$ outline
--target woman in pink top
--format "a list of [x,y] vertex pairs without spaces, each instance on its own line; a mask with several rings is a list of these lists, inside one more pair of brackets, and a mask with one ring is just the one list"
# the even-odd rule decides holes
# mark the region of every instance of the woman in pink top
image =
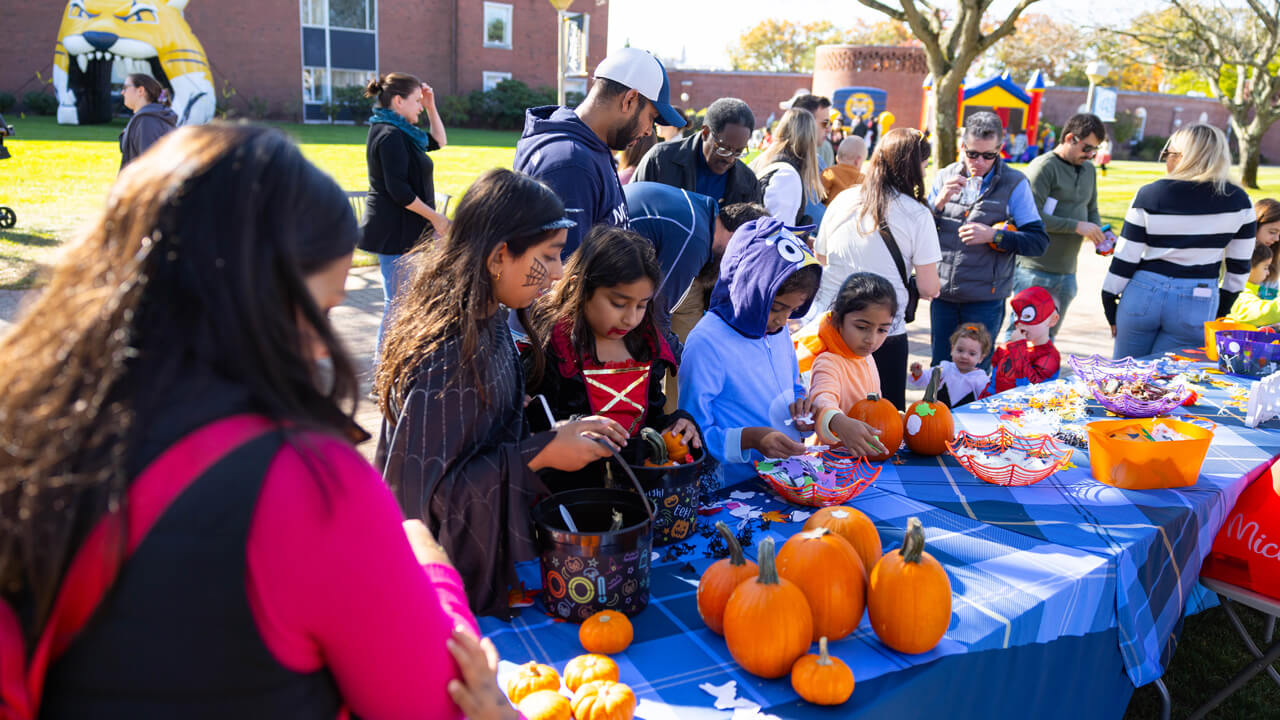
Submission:
[[325,316],[341,300],[358,228],[340,189],[277,130],[218,124],[177,130],[121,173],[102,214],[67,253],[45,290],[0,346],[0,515],[7,541],[0,550],[0,654],[27,661],[0,665],[0,703],[9,718],[332,718],[350,715],[387,718],[515,718],[496,687],[492,646],[479,644],[459,576],[421,522],[405,523],[381,478],[352,448],[357,379]]
[[897,309],[897,297],[890,282],[876,273],[851,273],[839,289],[831,310],[818,318],[816,332],[798,340],[801,351],[813,353],[809,397],[815,409],[814,417],[819,440],[830,445],[843,444],[852,452],[861,455],[885,452],[874,431],[865,423],[848,417],[853,404],[881,391],[880,380],[873,354],[888,337]]

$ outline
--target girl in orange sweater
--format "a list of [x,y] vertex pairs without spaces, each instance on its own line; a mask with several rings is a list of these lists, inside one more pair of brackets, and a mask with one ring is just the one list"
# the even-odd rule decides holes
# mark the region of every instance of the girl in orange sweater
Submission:
[[821,442],[832,445],[842,444],[853,453],[860,455],[882,453],[886,451],[877,437],[878,431],[847,415],[853,404],[881,391],[878,371],[872,354],[887,338],[897,311],[897,295],[888,280],[873,273],[859,272],[849,276],[839,290],[831,310],[822,316],[813,330],[802,330],[796,344],[803,364],[806,354],[812,358],[809,397],[812,403],[818,436]]

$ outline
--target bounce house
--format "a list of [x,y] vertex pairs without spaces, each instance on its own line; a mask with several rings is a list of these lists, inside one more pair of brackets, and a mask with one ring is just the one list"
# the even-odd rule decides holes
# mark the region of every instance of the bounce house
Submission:
[[[1008,132],[1022,131],[1026,133],[1028,144],[1034,145],[1039,124],[1045,82],[1042,72],[1037,71],[1024,88],[1010,80],[1008,72],[972,84],[966,83],[958,94],[957,119],[961,126],[966,117],[973,112],[988,110],[997,113]],[[928,100],[933,91],[933,80],[931,74],[923,83],[922,90],[926,97],[925,108],[929,105]]]
[[70,0],[65,6],[54,53],[53,84],[59,103],[57,119],[60,124],[90,124],[110,122],[113,113],[112,88],[131,72],[149,73],[170,91],[172,108],[178,115],[180,124],[202,124],[213,118],[216,106],[214,85],[205,51],[182,14],[189,0],[173,0],[143,3],[132,0]]

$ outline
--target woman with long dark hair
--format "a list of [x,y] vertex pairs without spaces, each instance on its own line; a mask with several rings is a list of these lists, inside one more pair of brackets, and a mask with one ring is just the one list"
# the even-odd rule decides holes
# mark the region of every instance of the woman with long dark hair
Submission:
[[[434,90],[411,74],[390,73],[371,80],[365,89],[365,96],[375,100],[366,145],[369,185],[359,248],[377,256],[383,280],[384,312],[378,333],[376,351],[380,351],[391,306],[404,279],[403,257],[427,235],[443,236],[450,225],[446,216],[435,208],[434,166],[429,154],[447,145],[447,135],[435,103]],[[417,126],[419,116],[426,111],[430,130],[425,131]]]
[[[936,229],[926,202],[924,171],[930,152],[930,145],[921,132],[907,127],[890,130],[877,144],[863,183],[841,193],[832,203],[824,217],[814,248],[817,258],[827,267],[811,315],[827,312],[844,280],[857,271],[871,272],[886,278],[894,287],[899,301],[888,339],[874,353],[883,396],[901,409],[905,405],[908,347],[904,313],[908,300],[908,289],[903,276],[914,270],[921,299],[931,299],[939,293],[937,265],[941,255]],[[896,261],[890,245],[895,245],[903,265]]]
[[122,156],[121,168],[128,164],[163,136],[177,127],[178,116],[170,107],[163,88],[155,78],[143,73],[128,74],[122,85],[122,103],[133,113],[119,138]]
[[[68,250],[45,290],[0,345],[0,593],[0,653],[30,662],[0,665],[0,706],[29,708],[41,718],[334,718],[343,708],[368,717],[509,717],[480,644],[451,630],[475,626],[456,574],[420,522],[403,526],[393,499],[378,475],[351,447],[357,386],[352,365],[325,316],[340,301],[358,230],[341,190],[278,131],[254,126],[215,124],[178,130],[122,172],[101,214]],[[25,671],[44,679],[42,697],[27,697]],[[453,658],[483,679],[463,686]],[[331,373],[316,369],[321,357],[329,357]]]
[[526,310],[563,275],[560,257],[569,227],[574,227],[556,193],[527,175],[497,168],[484,174],[467,190],[446,236],[419,248],[401,300],[395,304],[375,382],[384,416],[377,458],[407,517],[423,519],[462,571],[473,610],[480,614],[508,616],[508,590],[519,585],[513,563],[534,557],[530,512],[533,502],[547,491],[536,471],[546,468],[575,471],[626,443],[626,434],[617,422],[595,416],[530,436],[524,419],[525,377],[507,323],[508,309],[514,309],[536,345],[540,340]]

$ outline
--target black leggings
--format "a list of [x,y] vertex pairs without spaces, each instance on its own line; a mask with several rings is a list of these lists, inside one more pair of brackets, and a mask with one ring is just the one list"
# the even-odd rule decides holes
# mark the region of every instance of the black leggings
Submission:
[[903,334],[889,336],[879,349],[873,353],[880,380],[882,397],[890,401],[901,411],[905,409],[905,386],[907,375],[908,345],[908,334]]

